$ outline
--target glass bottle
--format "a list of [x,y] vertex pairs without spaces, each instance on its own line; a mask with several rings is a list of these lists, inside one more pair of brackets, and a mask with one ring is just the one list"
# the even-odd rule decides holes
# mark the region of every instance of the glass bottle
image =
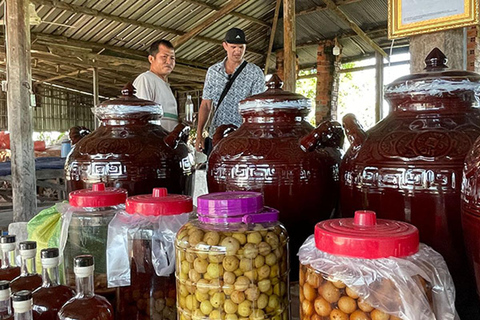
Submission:
[[113,320],[113,310],[112,306],[107,299],[94,293],[94,258],[90,255],[79,255],[74,260],[74,267],[76,279],[76,286],[77,294],[64,305],[60,310],[58,314],[58,320],[90,320],[94,319]]
[[1,280],[0,283],[0,320],[14,320],[11,304],[10,293],[11,295],[10,286],[10,282],[5,280]]
[[36,264],[35,260],[37,249],[36,251],[37,245],[35,241],[25,241],[19,243],[19,250],[22,261],[21,262],[21,272],[20,276],[11,281],[10,285],[12,293],[17,292],[21,290],[28,290],[32,291],[36,289],[42,285],[42,278],[36,271]]
[[0,248],[2,252],[2,261],[0,269],[0,280],[6,280],[11,281],[20,275],[20,267],[13,265],[15,260],[14,257],[15,257],[16,239],[16,235],[6,235],[0,237]]
[[188,122],[193,122],[193,112],[194,106],[193,104],[191,95],[187,95],[187,97],[185,105],[185,121]]
[[67,286],[59,284],[59,272],[58,268],[59,262],[59,252],[58,248],[49,248],[41,250],[42,275],[43,281],[42,286],[36,289],[33,293],[33,314],[36,320],[57,320],[57,313],[64,304],[75,295],[74,290]]
[[33,320],[32,309],[32,295],[31,291],[27,290],[21,290],[13,294],[13,304],[14,316],[14,320]]

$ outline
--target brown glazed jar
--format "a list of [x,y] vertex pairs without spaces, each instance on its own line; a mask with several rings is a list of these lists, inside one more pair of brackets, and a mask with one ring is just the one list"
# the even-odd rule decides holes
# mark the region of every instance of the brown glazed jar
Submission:
[[353,217],[355,210],[368,209],[376,212],[379,218],[409,222],[420,230],[420,241],[430,246],[444,256],[455,283],[457,291],[457,309],[462,319],[468,319],[461,314],[466,310],[461,305],[470,307],[479,305],[475,298],[473,278],[468,266],[463,239],[460,208],[461,176],[465,156],[480,132],[480,113],[475,103],[475,89],[480,85],[480,75],[463,71],[446,71],[446,56],[436,48],[426,57],[426,72],[401,77],[386,87],[385,97],[391,104],[391,113],[367,132],[363,131],[353,115],[346,115],[342,121],[351,146],[346,153],[341,165],[341,212],[344,217]]
[[[477,139],[465,160],[465,164],[463,173],[462,192],[462,223],[464,234],[464,238],[471,265],[473,265],[477,288],[477,294],[480,298],[480,188],[478,187],[480,184],[480,172],[479,168],[480,156],[480,139]],[[480,86],[478,92],[480,95]]]
[[118,99],[105,101],[93,110],[96,117],[100,119],[101,123],[99,127],[75,144],[66,161],[65,165],[67,192],[90,188],[93,183],[103,182],[107,187],[123,188],[127,190],[129,196],[151,193],[154,187],[166,187],[169,193],[191,195],[193,191],[193,155],[189,153],[187,146],[183,140],[188,137],[189,128],[180,124],[170,133],[158,125],[149,122],[160,118],[164,114],[161,106],[151,101],[139,99],[133,95],[134,90],[130,83],[122,91],[122,95]]
[[[296,255],[302,243],[308,235],[305,231],[305,226],[313,226],[316,222],[333,217],[339,197],[339,182],[338,175],[344,134],[340,124],[332,121],[323,122],[316,129],[304,120],[310,110],[310,101],[301,95],[280,90],[282,83],[276,74],[267,84],[268,90],[264,93],[247,98],[240,103],[239,109],[243,119],[243,124],[231,134],[232,126],[221,126],[217,129],[213,140],[214,148],[209,158],[207,177],[209,192],[238,191],[255,191],[263,193],[265,205],[279,210],[279,221],[285,225],[290,237],[290,261],[297,261]],[[292,263],[291,280],[298,280],[299,271],[298,263]],[[226,132],[228,136],[222,139]]]

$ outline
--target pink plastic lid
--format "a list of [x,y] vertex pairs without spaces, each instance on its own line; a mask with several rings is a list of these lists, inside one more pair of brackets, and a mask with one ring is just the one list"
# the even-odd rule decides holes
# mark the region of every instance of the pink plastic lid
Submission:
[[126,202],[126,209],[127,213],[132,214],[136,213],[147,216],[174,215],[192,212],[193,210],[193,202],[191,196],[172,194],[169,195],[166,188],[154,188],[152,194],[153,195],[148,194],[129,197]]
[[318,249],[324,252],[335,255],[367,259],[375,259],[391,257],[402,257],[409,256],[418,252],[419,246],[419,233],[416,227],[408,223],[392,220],[376,219],[376,214],[372,211],[355,211],[355,218],[334,219],[323,221],[319,223],[315,226],[315,242]]
[[92,185],[92,189],[83,189],[70,192],[69,197],[69,204],[74,207],[103,207],[114,206],[124,204],[127,198],[127,190],[120,188],[105,187],[105,183],[95,183]]
[[277,222],[279,214],[277,210],[263,206],[263,197],[261,193],[248,191],[234,191],[232,192],[220,192],[203,195],[197,198],[197,208],[198,218],[201,222],[217,224],[240,223],[258,223]]

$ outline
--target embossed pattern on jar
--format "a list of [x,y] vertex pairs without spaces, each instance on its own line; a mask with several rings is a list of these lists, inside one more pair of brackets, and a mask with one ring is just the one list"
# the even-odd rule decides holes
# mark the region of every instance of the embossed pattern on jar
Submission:
[[[344,217],[352,216],[355,210],[364,209],[376,211],[379,217],[389,219],[409,222],[419,228],[421,240],[443,255],[453,276],[457,289],[457,303],[468,305],[477,304],[472,284],[473,280],[468,265],[463,238],[460,209],[461,174],[465,156],[480,132],[480,113],[475,102],[475,89],[480,83],[480,75],[462,71],[445,71],[444,55],[437,51],[426,57],[427,72],[403,77],[387,86],[385,97],[391,103],[391,113],[365,133],[353,115],[347,115],[343,120],[348,139],[352,143],[343,160],[340,173],[341,185],[341,212]],[[466,308],[457,307],[460,313]]]

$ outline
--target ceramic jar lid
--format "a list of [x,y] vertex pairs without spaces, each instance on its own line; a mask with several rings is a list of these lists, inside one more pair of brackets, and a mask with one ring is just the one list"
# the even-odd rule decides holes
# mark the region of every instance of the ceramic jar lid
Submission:
[[105,101],[93,108],[93,113],[100,119],[137,119],[141,118],[150,120],[159,119],[163,116],[163,109],[161,105],[152,101],[140,99],[134,95],[136,90],[130,82],[121,91],[122,95],[115,99]]
[[266,84],[267,88],[266,92],[251,96],[241,101],[239,107],[240,112],[245,111],[260,110],[269,108],[290,109],[305,109],[309,110],[311,107],[311,100],[299,94],[281,90],[283,83],[275,73]]
[[480,75],[476,73],[467,71],[455,70],[448,71],[446,63],[448,59],[440,49],[434,48],[425,59],[425,72],[405,76],[397,79],[385,87],[385,97],[388,99],[393,99],[405,97],[421,99],[431,97],[460,97],[466,100],[474,100],[480,93]]

